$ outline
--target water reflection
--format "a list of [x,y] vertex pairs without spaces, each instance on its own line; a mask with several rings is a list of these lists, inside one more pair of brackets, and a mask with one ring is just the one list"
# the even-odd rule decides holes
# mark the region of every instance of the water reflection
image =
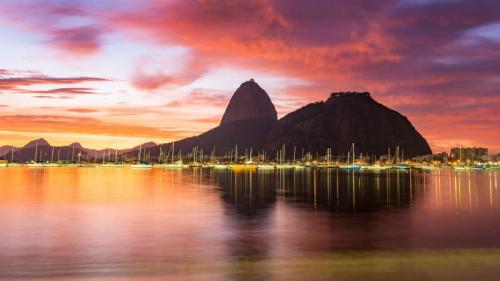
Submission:
[[[0,169],[0,279],[25,278],[44,280],[55,277],[127,277],[176,276],[178,280],[205,280],[209,279],[238,280],[275,280],[306,279],[317,280],[308,273],[294,276],[292,262],[316,260],[321,265],[323,257],[341,255],[340,262],[345,262],[345,253],[372,253],[367,262],[390,261],[393,251],[417,253],[423,249],[454,250],[496,249],[500,247],[500,192],[498,188],[499,171],[467,172],[456,173],[450,170],[368,173],[326,169],[259,171],[241,171],[201,169],[169,170],[158,169],[144,170],[95,168],[91,169],[65,168],[32,170],[23,168]],[[276,271],[276,260],[285,264],[280,272],[290,274],[283,278]],[[196,278],[182,278],[185,272],[197,273]],[[429,256],[423,255],[422,260],[427,261]]]
[[334,169],[312,169],[305,171],[291,169],[274,171],[246,171],[234,172],[229,170],[217,171],[212,171],[209,176],[215,178],[215,183],[220,187],[222,199],[232,208],[231,212],[235,212],[243,217],[261,216],[267,214],[279,198],[297,207],[310,208],[340,213],[374,212],[389,209],[404,209],[420,203],[437,208],[454,208],[458,210],[491,208],[496,209],[495,205],[498,199],[498,172],[473,172],[455,173],[450,170],[439,170],[434,172],[412,171],[385,171],[377,173],[349,171]]
[[261,215],[258,213],[266,213],[275,204],[278,197],[299,207],[329,210],[335,212],[368,212],[389,207],[403,207],[412,203],[414,189],[411,185],[411,175],[407,173],[398,173],[368,174],[335,170],[311,170],[306,172],[291,170],[284,170],[275,172],[236,172],[227,171],[216,173],[217,181],[221,188],[222,197],[224,201],[232,205],[237,213],[243,216]]

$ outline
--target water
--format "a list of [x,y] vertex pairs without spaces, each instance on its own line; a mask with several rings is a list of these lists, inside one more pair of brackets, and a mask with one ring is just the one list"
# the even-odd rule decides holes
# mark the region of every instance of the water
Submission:
[[0,280],[239,280],[497,280],[500,275],[500,171],[465,172],[455,173],[449,170],[426,172],[387,172],[373,173],[326,170],[239,172],[193,169],[178,170],[114,168],[67,168],[42,169],[12,168],[0,169]]

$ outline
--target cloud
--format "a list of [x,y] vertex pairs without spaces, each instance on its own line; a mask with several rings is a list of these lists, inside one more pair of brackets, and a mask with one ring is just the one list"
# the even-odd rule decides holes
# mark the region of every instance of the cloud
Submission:
[[208,91],[205,92],[198,89],[193,91],[186,96],[181,99],[171,101],[166,104],[166,107],[176,108],[185,107],[197,107],[195,106],[210,107],[223,108],[228,105],[229,100],[229,96],[221,93],[211,93]]
[[[18,71],[14,71],[4,70],[4,73],[8,73],[10,76],[5,78],[0,78],[0,93],[9,94],[37,94],[37,97],[48,98],[46,97],[63,96],[68,97],[74,95],[80,95],[97,94],[96,89],[88,87],[62,87],[50,89],[37,89],[37,87],[55,85],[72,85],[90,82],[104,82],[109,81],[108,79],[93,77],[51,77],[40,75],[36,76],[14,77],[9,77],[11,76],[18,73],[23,73]],[[28,87],[36,87],[34,88],[26,88]]]
[[213,117],[196,118],[191,120],[192,122],[199,123],[204,123],[212,125],[219,125],[221,118],[220,116],[211,116]]
[[94,54],[100,49],[101,43],[99,39],[99,34],[104,33],[103,28],[97,26],[80,26],[82,27],[67,28],[55,29],[50,32],[50,38],[46,41],[50,44],[59,49],[64,50],[73,54],[79,54],[83,55]]
[[[82,2],[40,1],[16,1],[6,0],[0,8],[0,13],[4,16],[3,20],[12,25],[27,31],[41,35],[46,39],[41,41],[56,49],[74,55],[87,55],[94,54],[99,51],[102,45],[102,36],[110,31],[106,27],[99,22],[98,17],[101,12],[94,9],[100,5],[87,6]],[[17,19],[24,19],[21,21]]]
[[98,112],[98,110],[87,108],[71,108],[66,110],[69,112],[80,113],[91,113]]
[[136,136],[157,138],[178,137],[177,133],[146,126],[140,126],[125,124],[113,123],[102,121],[98,119],[86,117],[77,117],[58,115],[4,115],[0,117],[3,121],[0,126],[0,130],[9,131],[46,133],[63,133],[86,134],[91,134],[117,136]]

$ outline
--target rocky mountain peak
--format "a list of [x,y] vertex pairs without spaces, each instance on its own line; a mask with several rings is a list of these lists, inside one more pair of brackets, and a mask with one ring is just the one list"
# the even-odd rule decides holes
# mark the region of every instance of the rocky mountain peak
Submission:
[[239,86],[233,95],[226,109],[221,121],[221,125],[227,124],[239,120],[262,119],[269,119],[273,121],[277,121],[277,112],[269,96],[252,78]]

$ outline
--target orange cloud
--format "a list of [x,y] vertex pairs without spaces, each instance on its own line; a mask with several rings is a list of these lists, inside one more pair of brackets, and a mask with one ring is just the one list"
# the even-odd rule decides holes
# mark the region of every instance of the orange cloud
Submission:
[[42,134],[45,132],[50,133],[64,133],[87,134],[93,134],[117,136],[136,136],[158,138],[172,138],[174,139],[182,137],[192,132],[180,131],[168,131],[146,126],[139,126],[124,124],[110,123],[93,118],[83,117],[74,117],[58,115],[4,115],[0,117],[3,122],[0,126],[0,130],[8,131],[27,132],[36,132]]
[[66,110],[70,112],[81,113],[89,113],[98,112],[98,110],[86,108],[71,108]]

